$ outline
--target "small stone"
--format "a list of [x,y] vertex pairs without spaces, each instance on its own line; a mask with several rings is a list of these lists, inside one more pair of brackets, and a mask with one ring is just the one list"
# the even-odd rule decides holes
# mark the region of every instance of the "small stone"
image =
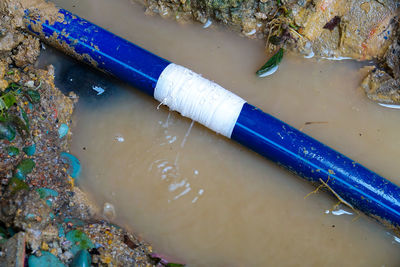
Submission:
[[68,133],[69,129],[68,125],[64,123],[62,124],[61,124],[58,130],[59,138],[62,138]]
[[34,81],[32,80],[28,81],[24,84],[24,86],[32,88],[34,87]]
[[24,147],[23,150],[27,156],[31,156],[35,154],[36,150],[36,144],[33,143],[32,145]]
[[107,219],[112,220],[116,217],[116,214],[114,206],[111,203],[105,202],[103,206],[103,214]]
[[93,248],[94,246],[93,242],[90,239],[85,233],[79,230],[72,230],[66,234],[66,238],[72,243],[71,252],[75,254],[76,253],[80,250],[84,250]]
[[50,253],[46,251],[41,251],[41,254],[43,254],[39,257],[32,255],[28,258],[28,266],[31,267],[66,267],[57,257]]
[[7,241],[6,245],[5,246],[5,251],[7,251],[6,256],[6,266],[24,266],[25,256],[25,249],[26,243],[25,245],[26,240],[24,232],[19,232],[19,233],[15,235]]
[[14,146],[11,146],[7,148],[8,155],[11,156],[17,156],[19,154],[19,150],[18,148]]
[[90,253],[86,250],[82,250],[78,251],[73,260],[70,266],[71,267],[90,267],[91,265],[91,257]]
[[18,179],[24,180],[26,179],[26,175],[32,172],[32,171],[35,166],[35,164],[33,160],[31,159],[23,159],[17,166],[14,172],[15,177],[20,178]]
[[61,155],[61,158],[65,163],[69,165],[69,167],[67,171],[68,173],[71,177],[76,179],[79,175],[80,174],[81,166],[79,160],[74,156],[73,155],[66,152],[61,152],[60,157]]

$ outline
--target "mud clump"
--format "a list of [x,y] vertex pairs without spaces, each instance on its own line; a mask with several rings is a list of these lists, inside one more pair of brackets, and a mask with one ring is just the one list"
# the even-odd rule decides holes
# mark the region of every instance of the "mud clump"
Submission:
[[12,1],[6,0],[0,2],[0,266],[48,266],[68,266],[72,264],[76,266],[131,266],[135,265],[142,266],[153,265],[149,255],[153,252],[151,246],[119,227],[103,221],[97,215],[97,210],[83,193],[75,186],[70,164],[62,155],[68,153],[71,137],[72,115],[77,98],[76,94],[63,95],[54,84],[54,69],[50,65],[46,70],[33,67],[40,53],[40,41],[24,32],[24,27],[21,10],[29,9],[33,14],[47,15],[41,11],[41,7],[48,11],[56,7],[41,1]]

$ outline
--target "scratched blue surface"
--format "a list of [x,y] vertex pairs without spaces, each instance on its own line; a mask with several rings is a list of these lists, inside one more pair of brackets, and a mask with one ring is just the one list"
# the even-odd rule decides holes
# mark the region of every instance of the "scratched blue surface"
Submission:
[[[394,184],[357,163],[279,120],[246,103],[243,108],[233,131],[232,139],[285,167],[300,176],[310,181],[317,182],[321,179],[344,200],[356,208],[367,214],[376,216],[391,223],[395,226],[400,226],[400,188]],[[97,67],[125,81],[152,96],[159,76],[169,62],[101,28],[66,11],[61,9],[60,13],[64,16],[64,22],[58,22],[53,25],[43,23],[41,33],[34,33],[53,41],[51,37],[56,32],[56,40],[59,44],[66,43],[79,55],[87,55],[97,63]],[[41,23],[40,19],[30,18],[30,24]],[[32,25],[28,25],[32,31]]]
[[312,182],[320,182],[320,178],[342,198],[351,205],[367,214],[374,215],[389,221],[398,226],[400,225],[400,188],[394,184],[343,155],[292,127],[257,108],[246,103],[241,112],[234,129],[231,138],[262,155],[274,161],[300,176]]
[[[157,56],[142,48],[130,42],[115,35],[108,31],[85,20],[61,8],[59,12],[65,20],[50,25],[49,23],[40,21],[40,18],[29,18],[31,24],[27,27],[34,33],[49,38],[54,41],[52,36],[56,36],[56,40],[61,44],[66,44],[74,49],[75,53],[83,56],[83,60],[91,64],[95,63],[97,68],[107,72],[132,85],[152,96],[158,79],[161,73],[170,62]],[[41,28],[42,32],[38,33],[32,30],[32,25],[38,23],[42,24]]]

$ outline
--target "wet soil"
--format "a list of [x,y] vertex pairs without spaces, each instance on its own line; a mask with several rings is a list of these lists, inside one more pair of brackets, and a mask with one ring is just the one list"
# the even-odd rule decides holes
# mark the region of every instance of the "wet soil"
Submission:
[[[75,162],[75,157],[68,153],[72,134],[70,130],[72,123],[71,117],[78,98],[74,93],[64,94],[54,86],[54,70],[51,65],[44,69],[35,68],[35,64],[40,53],[40,40],[25,33],[20,11],[28,8],[34,13],[47,16],[45,12],[53,10],[55,6],[41,1],[6,1],[0,2],[0,266],[41,266],[66,266],[74,262],[75,266],[86,266],[91,263],[95,266],[130,266],[134,265],[145,266],[155,263],[149,256],[152,251],[151,247],[140,239],[117,226],[103,221],[96,216],[97,212],[85,195],[75,185],[76,173],[80,167],[79,162]],[[90,255],[83,258],[78,255]]]

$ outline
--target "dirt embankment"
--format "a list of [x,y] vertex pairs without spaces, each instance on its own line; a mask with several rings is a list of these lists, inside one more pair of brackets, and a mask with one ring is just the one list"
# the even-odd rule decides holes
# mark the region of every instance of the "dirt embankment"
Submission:
[[400,104],[399,71],[399,14],[400,2],[393,0],[382,0],[378,1],[370,0],[285,0],[251,0],[247,1],[239,0],[161,0],[142,0],[148,14],[159,14],[164,17],[173,17],[179,21],[194,20],[205,24],[211,21],[218,21],[251,38],[266,39],[268,50],[273,51],[280,47],[295,51],[309,57],[325,58],[336,60],[342,59],[369,60],[374,60],[377,68],[372,68],[362,85],[368,95],[373,101],[392,104]]
[[24,10],[29,9],[31,15],[39,15],[52,20],[49,16],[57,8],[42,1],[23,1],[1,0],[0,5],[0,266],[86,266],[130,266],[134,265],[147,266],[153,263],[149,256],[152,248],[137,237],[114,225],[98,219],[96,210],[74,183],[80,168],[79,161],[69,153],[69,145],[72,135],[70,129],[72,123],[71,117],[77,97],[72,93],[67,96],[61,93],[54,85],[54,71],[51,65],[46,70],[34,68],[34,64],[40,53],[40,40],[25,33],[23,19]]

